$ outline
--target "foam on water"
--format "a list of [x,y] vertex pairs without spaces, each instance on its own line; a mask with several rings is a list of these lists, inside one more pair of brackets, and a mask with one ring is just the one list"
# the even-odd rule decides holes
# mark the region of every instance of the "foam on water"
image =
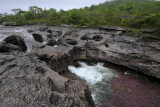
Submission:
[[19,30],[14,30],[14,32],[17,32],[22,34],[22,36],[27,37],[33,39],[34,39],[32,35],[33,34],[27,33],[29,32],[25,29],[17,29]]
[[77,67],[77,68],[73,66],[69,66],[68,68],[71,72],[76,74],[78,76],[85,80],[86,80],[87,83],[93,85],[99,82],[101,82],[105,77],[105,79],[109,79],[115,76],[114,75],[111,71],[110,73],[110,69],[103,67],[103,63],[98,63],[97,65],[91,66],[88,65],[83,62],[79,62],[79,63],[81,67]]
[[110,79],[114,78],[112,77],[117,77],[113,70],[105,67],[102,65],[104,65],[103,63],[99,63],[95,65],[91,66],[86,64],[87,63],[81,62],[80,63],[79,61],[80,67],[69,66],[68,68],[71,72],[76,74],[78,76],[85,80],[86,80],[86,81],[90,88],[91,89],[92,97],[96,104],[97,105],[101,105],[101,103],[100,102],[104,100],[104,96],[106,98],[108,96],[109,96],[112,90],[110,88],[109,83]]

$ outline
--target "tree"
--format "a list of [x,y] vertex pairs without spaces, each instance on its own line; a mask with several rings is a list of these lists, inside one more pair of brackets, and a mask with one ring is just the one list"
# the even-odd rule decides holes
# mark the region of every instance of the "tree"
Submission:
[[24,12],[22,10],[18,8],[19,9],[13,9],[10,11],[12,11],[15,13],[13,14],[22,13]]
[[29,11],[32,15],[34,18],[35,19],[41,18],[42,12],[42,8],[40,8],[36,6],[31,6],[30,8],[29,6]]

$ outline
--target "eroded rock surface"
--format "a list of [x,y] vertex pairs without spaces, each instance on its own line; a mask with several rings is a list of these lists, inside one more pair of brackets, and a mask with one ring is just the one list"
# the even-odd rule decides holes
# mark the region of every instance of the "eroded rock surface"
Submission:
[[[37,56],[44,59],[50,61],[46,61],[49,63],[53,63],[56,60],[64,59],[79,60],[86,60],[99,61],[110,62],[119,65],[127,67],[136,71],[138,71],[144,74],[158,78],[160,78],[160,48],[159,50],[160,44],[160,38],[152,35],[144,34],[125,33],[121,34],[117,34],[117,32],[113,32],[103,31],[91,29],[86,29],[64,28],[60,28],[62,33],[63,32],[61,36],[57,36],[59,44],[59,46],[50,48],[52,47],[47,46],[36,51],[35,52]],[[63,55],[65,58],[60,59]],[[58,28],[54,28],[52,29],[56,29]]]
[[[39,31],[39,26],[26,26],[22,27],[0,27],[0,33],[3,37],[0,40],[0,90],[1,88],[0,97],[0,106],[36,106],[43,105],[41,106],[80,107],[94,107],[94,103],[91,97],[90,91],[86,85],[83,80],[77,79],[73,79],[66,77],[62,76],[64,72],[68,72],[68,67],[73,61],[78,60],[82,60],[99,61],[108,62],[123,66],[153,77],[160,78],[160,38],[145,34],[137,34],[129,33],[122,31],[123,33],[104,31],[93,29],[84,29],[63,27],[51,26],[44,30]],[[8,38],[15,38],[13,39],[6,39]]]
[[[1,88],[0,97],[0,106],[5,107],[12,107],[10,106],[19,107],[31,107],[35,106],[54,107],[94,107],[94,103],[91,96],[91,93],[88,87],[82,80],[70,79],[60,75],[45,63],[39,60],[35,57],[34,50],[30,53],[25,52],[21,50],[21,46],[18,41],[15,40],[12,36],[8,35],[1,43],[0,41],[0,90]],[[36,43],[37,49],[42,49],[50,46],[45,46],[44,44],[40,46],[40,42],[32,41]],[[55,62],[53,65],[57,67]],[[63,67],[63,64],[58,65]],[[57,59],[61,57],[59,56],[58,55]],[[4,33],[4,31],[0,33]],[[49,49],[48,51],[45,52],[49,52]],[[6,34],[8,34],[7,31]],[[63,54],[62,57],[63,59]]]
[[91,97],[89,102],[87,96],[90,96],[90,92],[88,88],[84,83],[77,80],[71,80],[62,76],[61,76],[56,72],[50,69],[47,65],[36,59],[31,56],[21,52],[16,52],[13,54],[9,53],[11,54],[0,53],[0,85],[1,92],[0,93],[0,105],[3,107],[9,107],[13,106],[18,107],[37,106],[58,107],[56,106],[63,107],[72,107],[70,106],[76,107],[74,106],[81,107],[90,107],[94,106],[93,99],[92,101]]

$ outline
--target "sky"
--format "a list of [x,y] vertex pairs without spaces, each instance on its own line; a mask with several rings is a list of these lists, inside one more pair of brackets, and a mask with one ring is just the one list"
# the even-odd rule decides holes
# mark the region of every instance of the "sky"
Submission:
[[54,8],[58,10],[63,9],[63,10],[67,10],[75,8],[79,8],[87,6],[90,6],[94,4],[104,3],[107,0],[0,0],[1,1],[0,6],[0,13],[12,13],[11,9],[15,9],[19,8],[23,10],[28,10],[29,6],[36,6],[40,7],[44,9],[44,8],[48,9],[50,8]]

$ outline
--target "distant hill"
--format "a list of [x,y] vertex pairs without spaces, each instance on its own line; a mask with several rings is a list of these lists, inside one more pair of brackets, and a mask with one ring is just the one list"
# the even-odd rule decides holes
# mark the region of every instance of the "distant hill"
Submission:
[[93,5],[90,7],[86,7],[78,9],[73,9],[66,11],[62,10],[58,11],[53,8],[46,10],[36,6],[31,6],[28,11],[24,11],[20,9],[13,9],[14,15],[6,14],[1,14],[0,17],[0,23],[4,22],[5,21],[16,21],[17,23],[24,24],[29,24],[44,23],[51,24],[55,23],[60,24],[64,23],[67,24],[71,24],[79,26],[94,27],[100,26],[101,25],[122,26],[133,28],[138,28],[153,27],[155,28],[160,27],[160,3],[159,1],[151,0],[113,0],[111,1],[107,1],[104,3],[97,5]]
[[135,28],[146,27],[156,27],[160,26],[160,3],[159,1],[151,0],[114,0],[110,2],[108,2],[108,1],[102,4],[96,5],[98,6],[93,5],[89,8],[92,10],[92,13],[97,14],[97,17],[100,16],[102,16],[97,19],[102,20],[105,22],[99,24],[101,24],[105,23],[107,25],[115,25],[131,27]]

